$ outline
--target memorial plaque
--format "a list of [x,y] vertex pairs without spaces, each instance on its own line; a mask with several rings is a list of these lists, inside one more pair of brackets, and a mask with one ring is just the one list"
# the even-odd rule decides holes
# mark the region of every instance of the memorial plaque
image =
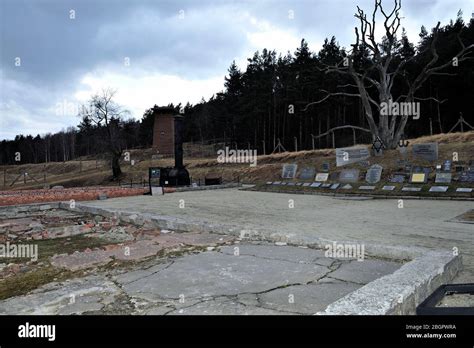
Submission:
[[274,184],[272,185],[281,185],[281,181],[276,181],[272,183]]
[[413,166],[411,172],[414,173],[424,173],[423,167],[419,166]]
[[317,188],[321,186],[321,183],[319,182],[313,182],[310,186],[310,187]]
[[457,187],[456,192],[466,193],[470,193],[474,190],[471,188],[458,188]]
[[397,186],[386,185],[384,186],[383,186],[382,190],[387,191],[393,191],[396,187]]
[[297,184],[294,182],[289,182],[288,181],[287,186],[294,186]]
[[285,182],[281,182],[280,186],[281,184],[281,186],[285,186],[289,183]]
[[159,195],[163,195],[163,187],[152,186],[151,188],[151,192],[152,196]]
[[322,183],[321,188],[327,188],[331,187],[332,184],[326,183],[324,184],[323,185]]
[[405,175],[401,174],[395,174],[391,177],[390,182],[393,183],[404,183],[405,179]]
[[370,157],[370,153],[367,147],[353,147],[349,148],[336,148],[336,166],[343,166],[349,164],[356,163],[365,160]]
[[323,162],[322,167],[322,171],[325,172],[329,172],[330,168],[330,163],[328,162]]
[[297,185],[295,186],[302,186],[303,183],[299,182],[295,184]]
[[422,159],[425,160],[430,161],[434,161],[438,160],[438,143],[434,142],[432,143],[414,144],[412,148],[414,158]]
[[342,189],[348,190],[353,188],[353,186],[349,184],[344,184],[346,185],[342,186]]
[[443,171],[449,172],[451,171],[452,163],[451,161],[447,160],[445,161],[444,162],[442,167],[443,169]]
[[306,167],[302,169],[299,178],[302,180],[312,180],[314,177],[316,172],[314,167]]
[[346,170],[342,170],[339,176],[339,181],[341,181],[343,183],[355,183],[357,182],[359,178],[360,170],[358,169],[344,169]]
[[410,179],[410,183],[426,183],[427,181],[427,175],[424,173],[412,173]]
[[452,178],[452,174],[450,173],[449,173],[440,172],[436,174],[435,183],[451,183]]
[[402,191],[417,192],[421,191],[421,187],[408,187],[406,186],[402,188]]
[[282,178],[285,179],[294,179],[296,174],[297,168],[297,164],[284,164],[283,167],[282,174]]
[[302,183],[304,184],[301,186],[306,187],[310,186],[311,183]]
[[466,171],[462,173],[459,177],[459,181],[462,182],[474,183],[474,170],[470,170],[472,171]]
[[330,189],[334,190],[338,188],[339,188],[340,184],[338,183],[333,183],[335,184],[331,185]]
[[374,190],[375,188],[375,186],[361,186],[360,185],[359,190]]
[[377,164],[373,164],[368,170],[366,174],[366,182],[370,184],[374,184],[379,182],[381,178],[381,174],[383,169],[383,167]]
[[446,192],[448,190],[448,186],[432,186],[429,190],[429,192]]
[[329,174],[330,173],[318,173],[315,178],[315,181],[324,182],[328,180]]
[[160,168],[152,167],[150,167],[149,170],[149,177],[153,179],[158,179],[160,178],[161,170]]
[[266,182],[266,185],[272,185],[274,183],[272,182]]

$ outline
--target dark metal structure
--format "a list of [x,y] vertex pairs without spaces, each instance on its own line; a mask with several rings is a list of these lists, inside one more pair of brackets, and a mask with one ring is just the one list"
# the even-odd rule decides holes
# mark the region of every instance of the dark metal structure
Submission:
[[173,115],[174,121],[174,153],[175,163],[174,167],[149,168],[149,175],[151,180],[153,175],[154,179],[159,178],[159,186],[164,187],[186,186],[190,185],[190,178],[188,170],[185,167],[183,161],[183,147],[184,117],[180,115]]

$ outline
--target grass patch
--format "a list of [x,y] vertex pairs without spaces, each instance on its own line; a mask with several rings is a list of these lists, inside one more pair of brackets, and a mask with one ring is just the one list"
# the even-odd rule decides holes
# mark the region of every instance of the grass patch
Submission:
[[23,295],[41,286],[54,281],[62,281],[72,277],[75,273],[68,271],[60,270],[49,265],[34,269],[25,273],[20,273],[6,278],[0,281],[0,301],[11,297]]
[[[21,244],[29,243],[27,244],[38,245],[38,261],[44,261],[57,254],[70,254],[76,251],[83,251],[88,248],[95,248],[107,245],[114,244],[114,243],[101,238],[84,235],[77,235],[73,236],[33,241],[26,241]],[[5,258],[0,261],[7,264],[10,263],[25,263],[25,258]]]

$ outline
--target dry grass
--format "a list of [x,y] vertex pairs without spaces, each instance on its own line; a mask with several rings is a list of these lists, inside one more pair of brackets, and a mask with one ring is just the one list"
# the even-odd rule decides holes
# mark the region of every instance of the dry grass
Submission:
[[[217,156],[213,158],[185,158],[185,163],[194,181],[201,179],[210,174],[219,174],[226,180],[234,180],[239,179],[246,182],[262,182],[280,179],[282,163],[297,163],[300,171],[303,166],[314,166],[318,171],[322,166],[323,162],[329,162],[331,166],[331,172],[335,170],[335,149],[323,149],[317,150],[279,153],[270,155],[258,156],[258,166],[252,168],[247,164],[218,164],[216,160]],[[46,166],[47,174],[47,182],[51,185],[62,185],[66,187],[79,186],[108,185],[117,185],[116,181],[111,183],[111,173],[106,161],[98,160],[99,168],[96,170],[96,161],[92,158],[85,158],[82,162],[82,172],[80,171],[81,165],[79,160],[62,163],[51,163]],[[458,153],[460,161],[468,161],[474,158],[474,131],[470,132],[432,135],[410,140],[408,151],[410,155],[412,144],[428,142],[438,142],[440,163],[446,159],[452,159],[454,151]],[[148,167],[154,166],[161,167],[174,165],[174,160],[170,158],[160,159],[152,159],[155,152],[152,148],[140,150],[130,150],[131,158],[135,160],[135,165],[133,166],[126,162],[122,164],[125,182],[131,180],[135,182],[148,179]],[[42,183],[43,177],[44,164],[27,164],[16,166],[0,166],[0,180],[3,179],[2,171],[7,168],[7,189],[32,188],[40,188],[43,186],[30,179],[25,185],[22,180],[12,187],[8,186],[21,171],[26,171]],[[388,150],[382,158],[371,158],[369,162],[381,164],[384,168],[383,177],[387,177],[394,171],[398,170],[397,161],[400,157],[398,150]],[[422,161],[413,160],[409,154],[408,159],[416,165],[428,165]],[[352,167],[364,169],[357,164]]]

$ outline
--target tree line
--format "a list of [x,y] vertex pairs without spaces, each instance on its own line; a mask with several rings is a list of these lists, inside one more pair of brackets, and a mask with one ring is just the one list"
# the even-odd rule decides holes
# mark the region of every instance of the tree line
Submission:
[[[224,142],[233,147],[258,149],[258,153],[271,153],[280,141],[287,151],[309,149],[313,146],[312,135],[317,136],[336,126],[349,125],[372,129],[366,112],[371,112],[376,124],[380,118],[376,103],[368,109],[360,95],[365,92],[369,99],[381,101],[377,65],[383,66],[390,58],[388,74],[394,76],[391,96],[399,98],[409,91],[407,84],[413,83],[426,70],[452,61],[462,49],[474,45],[474,18],[466,24],[459,12],[457,19],[442,27],[438,25],[429,32],[422,26],[418,43],[411,43],[403,29],[400,34],[394,29],[375,47],[361,39],[349,48],[341,47],[335,37],[327,38],[318,52],[312,52],[304,38],[293,53],[279,54],[273,50],[265,49],[256,52],[247,61],[247,65],[243,71],[233,61],[225,78],[224,90],[194,105],[169,105],[185,116],[185,142]],[[150,147],[152,143],[153,113],[156,105],[146,110],[140,120],[125,117],[119,113],[111,113],[105,123],[93,113],[81,113],[80,124],[57,133],[41,135],[17,135],[14,140],[0,141],[0,164],[39,163],[73,160],[81,156],[120,154],[125,149]],[[421,119],[408,121],[403,130],[405,136],[412,137],[449,131],[461,114],[468,123],[474,124],[474,54],[468,50],[458,64],[447,64],[443,70],[436,70],[419,87],[413,99],[421,104]],[[374,80],[358,90],[352,75],[331,70],[344,70],[344,62],[349,61],[351,71],[368,80]],[[349,129],[338,132],[336,147],[352,145],[353,132]],[[356,132],[357,142],[371,143],[374,133]],[[320,138],[314,145],[318,148],[331,146],[330,138]],[[439,65],[432,64],[434,47]],[[380,135],[383,130],[379,121]],[[376,57],[371,47],[378,52]]]

